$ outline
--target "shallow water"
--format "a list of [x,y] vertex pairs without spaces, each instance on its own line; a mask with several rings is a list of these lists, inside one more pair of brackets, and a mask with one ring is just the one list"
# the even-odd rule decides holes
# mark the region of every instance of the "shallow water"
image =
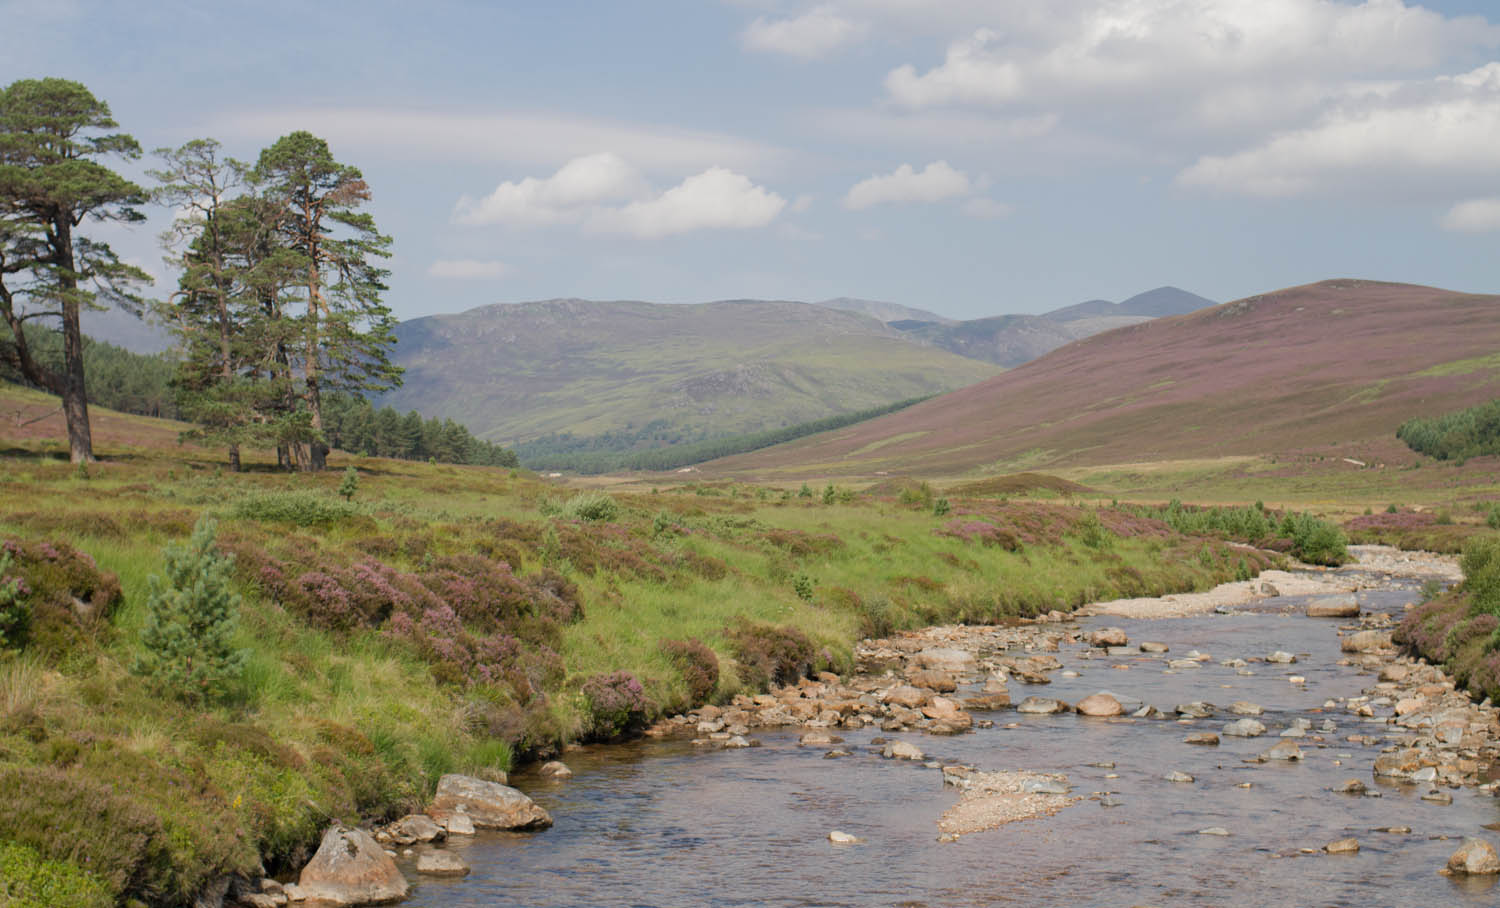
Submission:
[[[1196,648],[1215,657],[1201,669],[1167,672],[1161,656],[1089,657],[1083,647],[1065,647],[1058,658],[1082,676],[1035,687],[1011,682],[1013,700],[1032,694],[1074,701],[1102,689],[1170,711],[1177,704],[1201,699],[1222,707],[1219,716],[1191,722],[986,713],[997,726],[954,737],[901,734],[937,761],[969,763],[982,770],[1022,769],[1066,773],[1077,795],[1111,791],[1114,808],[1086,799],[1050,818],[1023,821],[944,844],[937,841],[936,819],[959,798],[934,768],[879,758],[868,744],[878,729],[840,732],[854,756],[825,761],[822,749],[797,746],[798,731],[757,733],[760,749],[710,751],[679,741],[584,749],[566,756],[576,778],[559,784],[522,774],[512,781],[552,812],[557,825],[538,834],[486,834],[450,845],[474,867],[468,879],[449,882],[415,876],[411,905],[438,908],[500,906],[1237,905],[1495,905],[1500,894],[1490,881],[1457,881],[1436,874],[1463,838],[1500,819],[1500,800],[1455,789],[1451,806],[1422,801],[1418,786],[1375,785],[1370,768],[1379,749],[1345,742],[1347,734],[1383,735],[1388,727],[1340,709],[1322,711],[1326,698],[1357,696],[1375,677],[1338,662],[1337,621],[1301,617],[1302,598],[1267,599],[1244,613],[1149,621],[1090,619],[1084,626],[1123,626],[1132,639],[1165,641],[1175,659]],[[1183,744],[1190,731],[1216,731],[1234,718],[1224,708],[1237,699],[1261,704],[1268,733],[1255,739],[1224,738],[1218,748]],[[1278,741],[1277,734],[1298,716],[1311,720],[1302,763],[1243,763]],[[1263,656],[1279,648],[1299,654],[1297,665],[1250,664],[1247,677],[1216,663],[1234,657]],[[1365,592],[1359,598],[1367,610],[1399,610],[1409,592]],[[1356,855],[1297,854],[1349,835],[1360,839]],[[1351,776],[1371,786],[1381,797],[1334,794],[1326,789]],[[835,828],[868,840],[861,846],[833,846],[825,838]],[[1162,780],[1171,769],[1194,775],[1192,785]],[[1373,833],[1373,827],[1405,825],[1411,834]],[[1197,834],[1214,825],[1230,830],[1228,838]],[[1318,728],[1331,717],[1338,731],[1324,734]],[[1307,678],[1305,687],[1286,681],[1293,673]]]

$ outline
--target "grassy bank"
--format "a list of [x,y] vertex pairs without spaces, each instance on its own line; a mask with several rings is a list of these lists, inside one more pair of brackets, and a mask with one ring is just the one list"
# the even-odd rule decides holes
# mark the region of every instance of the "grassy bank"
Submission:
[[1422,604],[1408,613],[1394,635],[1395,640],[1413,654],[1445,667],[1459,685],[1466,688],[1478,699],[1500,700],[1500,533],[1487,533],[1470,538],[1464,545],[1460,565],[1464,574],[1464,582],[1445,592],[1431,591]]
[[[25,579],[31,627],[0,654],[0,789],[9,808],[0,822],[0,860],[27,867],[28,892],[75,891],[160,905],[178,904],[218,875],[295,869],[328,821],[392,817],[420,804],[444,771],[485,773],[575,740],[624,734],[653,717],[762,686],[777,675],[846,666],[860,636],[944,621],[988,622],[1108,598],[1200,589],[1264,569],[1269,556],[1231,543],[1232,531],[1206,523],[1186,533],[1135,509],[1067,505],[1055,497],[937,497],[927,486],[896,484],[858,496],[847,489],[718,484],[610,494],[549,484],[523,472],[338,456],[323,476],[275,474],[263,458],[246,475],[225,472],[216,453],[165,445],[101,444],[105,461],[80,473],[45,442],[18,438],[0,455],[0,539],[14,551],[6,576]],[[161,572],[161,551],[206,516],[218,520],[218,548],[233,555],[244,670],[221,700],[197,704],[172,697],[138,670],[150,575]],[[358,470],[358,489],[347,502],[336,491],[347,465]],[[45,897],[20,894],[13,905],[50,904]]]

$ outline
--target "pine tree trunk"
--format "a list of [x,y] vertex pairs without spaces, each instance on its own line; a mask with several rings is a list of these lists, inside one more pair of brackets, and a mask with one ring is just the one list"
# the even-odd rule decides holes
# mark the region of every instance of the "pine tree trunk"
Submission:
[[61,305],[63,344],[63,369],[61,394],[72,463],[94,462],[86,392],[79,302],[74,294],[77,285],[71,236],[71,225],[65,217],[56,222],[56,251],[60,267],[59,286],[64,295]]

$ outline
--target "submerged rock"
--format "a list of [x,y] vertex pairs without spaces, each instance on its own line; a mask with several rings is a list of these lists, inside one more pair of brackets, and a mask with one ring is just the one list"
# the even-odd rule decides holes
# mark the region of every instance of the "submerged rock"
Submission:
[[1139,644],[1139,650],[1144,653],[1159,654],[1163,654],[1169,652],[1169,648],[1167,644],[1153,641],[1146,641]]
[[572,778],[574,773],[567,765],[560,761],[553,760],[545,763],[539,768],[539,774],[545,777],[560,780]]
[[1218,746],[1220,743],[1219,735],[1211,732],[1201,732],[1188,735],[1184,740],[1184,742],[1191,745],[1208,746]]
[[864,840],[851,834],[837,830],[833,830],[828,835],[828,839],[831,843],[843,845],[860,844],[864,842]]
[[335,824],[325,831],[319,847],[312,859],[302,870],[297,883],[298,890],[305,898],[334,906],[355,906],[396,901],[407,897],[410,888],[394,861],[367,832]]
[[476,827],[516,830],[538,829],[552,826],[552,819],[548,813],[523,793],[508,786],[458,774],[449,774],[441,777],[431,805],[433,809],[466,813]]
[[1462,845],[1448,860],[1446,869],[1451,873],[1467,875],[1491,875],[1500,874],[1500,858],[1493,847],[1485,840],[1474,838],[1465,840]]
[[899,759],[915,761],[921,761],[925,759],[925,754],[918,748],[908,742],[899,740],[886,743],[882,755],[888,759]]
[[1360,845],[1357,839],[1352,837],[1337,840],[1324,845],[1322,850],[1329,854],[1351,854],[1358,853],[1360,849]]
[[1308,617],[1327,617],[1340,618],[1357,617],[1360,613],[1360,607],[1354,595],[1341,595],[1314,599],[1307,604],[1306,613]]
[[1303,754],[1299,746],[1293,740],[1282,740],[1260,755],[1261,759],[1269,761],[1277,760],[1282,761],[1299,761],[1303,758]]
[[419,855],[416,865],[417,872],[430,875],[449,876],[460,876],[467,875],[470,871],[470,867],[457,855],[452,852],[444,850],[434,850]]

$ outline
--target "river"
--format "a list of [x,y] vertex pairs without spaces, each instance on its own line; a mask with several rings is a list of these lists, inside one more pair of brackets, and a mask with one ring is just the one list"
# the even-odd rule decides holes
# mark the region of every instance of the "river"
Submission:
[[[1197,670],[1166,671],[1161,656],[1102,656],[1077,644],[1056,653],[1075,678],[1056,671],[1047,687],[1018,691],[1075,701],[1102,689],[1167,710],[1193,700],[1219,704],[1220,716],[1193,721],[986,713],[996,726],[957,736],[890,735],[873,728],[839,732],[853,756],[825,760],[825,748],[798,747],[799,730],[757,733],[763,747],[712,751],[679,739],[587,748],[565,755],[576,777],[555,783],[521,772],[512,782],[550,810],[557,825],[536,835],[490,833],[449,843],[474,869],[467,879],[449,881],[413,876],[413,908],[477,908],[481,906],[694,906],[1247,905],[1495,905],[1495,878],[1449,878],[1436,873],[1463,839],[1500,820],[1500,800],[1473,789],[1453,789],[1451,805],[1420,799],[1427,786],[1378,782],[1371,763],[1398,730],[1324,701],[1358,696],[1375,682],[1374,674],[1340,662],[1338,621],[1303,617],[1304,597],[1278,597],[1255,602],[1232,613],[1151,620],[1089,617],[1082,627],[1121,626],[1132,639],[1167,642],[1174,657],[1196,648],[1214,657]],[[985,771],[1022,769],[1066,774],[1075,794],[1109,793],[1042,817],[940,843],[936,819],[960,797],[933,767],[880,758],[872,738],[908,739],[941,763],[966,763]],[[1223,737],[1218,748],[1185,745],[1191,731],[1218,731],[1231,719],[1221,708],[1238,699],[1261,704],[1268,733],[1258,738]],[[1302,762],[1243,762],[1269,748],[1298,717],[1311,722]],[[1365,611],[1399,613],[1418,583],[1397,581],[1402,588],[1359,593]],[[1266,655],[1276,649],[1299,654],[1296,665],[1220,666],[1220,660]],[[1361,851],[1347,855],[1302,852],[1353,835]],[[1371,786],[1365,797],[1328,791],[1349,777]],[[864,844],[833,845],[826,838],[833,829],[855,834]],[[1174,769],[1194,776],[1192,784],[1164,780]],[[1350,743],[1348,735],[1374,735],[1375,744]],[[1410,833],[1373,831],[1403,825]],[[1221,826],[1228,836],[1199,834]]]

